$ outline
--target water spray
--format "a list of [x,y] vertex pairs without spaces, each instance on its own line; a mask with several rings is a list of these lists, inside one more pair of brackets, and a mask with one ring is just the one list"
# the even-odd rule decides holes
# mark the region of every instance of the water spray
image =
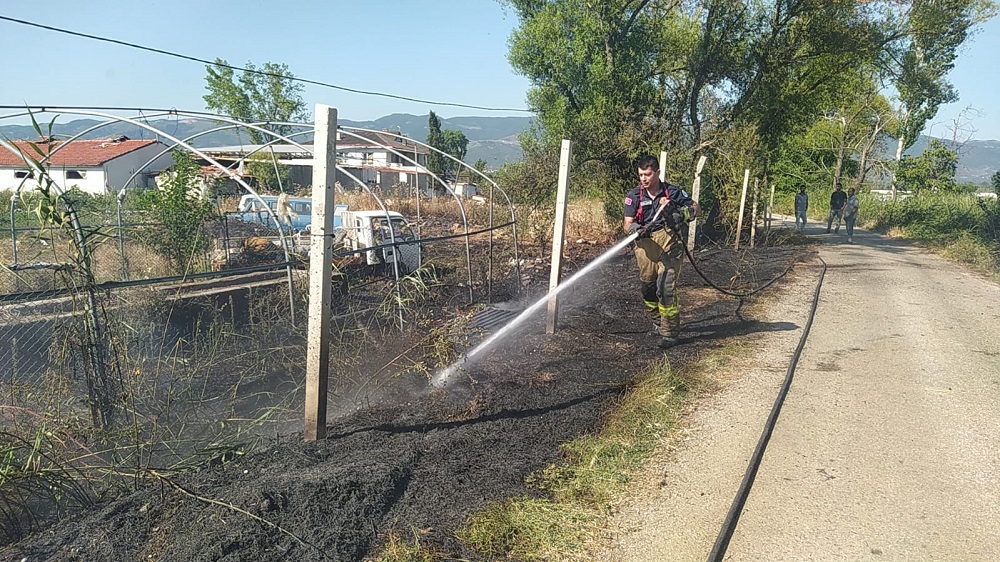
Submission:
[[[550,298],[555,296],[594,269],[606,261],[613,255],[631,243],[645,231],[641,229],[628,235],[614,246],[598,257],[553,289],[548,292],[522,312],[510,322],[469,351],[466,355],[433,376],[431,380],[431,385],[437,388],[443,388],[447,386],[451,378],[463,368],[472,358],[486,350],[499,340],[508,335],[528,317],[547,303]],[[667,204],[659,207],[648,224],[652,225],[656,224],[661,212],[671,205]]]
[[507,324],[477,345],[464,356],[432,377],[430,385],[440,388],[446,387],[451,377],[460,371],[462,367],[477,355],[489,348],[499,340],[508,335],[527,318],[547,303],[550,298],[557,295],[622,249],[638,237],[640,233],[636,232],[629,235],[553,289],[532,304]]

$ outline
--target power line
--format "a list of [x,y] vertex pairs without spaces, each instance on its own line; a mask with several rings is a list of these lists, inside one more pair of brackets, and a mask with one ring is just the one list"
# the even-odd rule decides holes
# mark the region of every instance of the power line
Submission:
[[480,106],[450,102],[443,102],[351,88],[314,80],[294,77],[231,65],[218,63],[191,56],[119,40],[50,26],[16,18],[0,15],[0,20],[6,21],[55,32],[119,45],[195,62],[264,76],[280,78],[357,94],[376,96],[433,105],[456,107],[489,111],[526,112],[532,112],[522,108],[501,108]]

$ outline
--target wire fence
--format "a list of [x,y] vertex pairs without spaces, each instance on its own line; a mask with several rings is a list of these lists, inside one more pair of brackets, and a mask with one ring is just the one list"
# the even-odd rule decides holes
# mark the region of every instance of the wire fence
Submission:
[[[270,424],[301,419],[301,411],[288,402],[296,402],[305,358],[304,339],[309,235],[289,232],[282,240],[273,229],[216,213],[192,232],[204,240],[183,264],[169,258],[155,242],[166,226],[149,222],[139,213],[87,210],[83,249],[88,255],[85,274],[72,228],[41,225],[30,207],[16,205],[0,226],[0,370],[5,404],[55,412],[101,426],[124,418],[161,421],[178,417],[178,408],[209,425],[226,419],[257,420],[266,413]],[[479,224],[490,217],[485,211],[475,213],[470,233],[451,216],[424,213],[414,227],[424,235],[408,244],[420,253],[419,266],[398,279],[385,250],[406,248],[403,240],[360,249],[338,248],[330,272],[337,282],[333,309],[339,365],[355,367],[346,378],[357,382],[366,376],[363,364],[391,349],[378,339],[420,342],[422,320],[438,311],[471,311],[486,303],[515,296],[518,283],[510,224]],[[409,365],[432,369],[418,344]],[[439,361],[449,360],[448,353],[437,352]],[[287,416],[273,417],[277,405]],[[265,410],[244,407],[251,402]]]

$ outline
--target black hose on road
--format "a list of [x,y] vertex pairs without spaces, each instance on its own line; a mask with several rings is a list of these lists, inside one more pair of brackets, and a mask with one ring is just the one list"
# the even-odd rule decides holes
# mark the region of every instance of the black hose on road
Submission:
[[817,282],[809,315],[788,367],[784,381],[774,403],[740,486],[708,558],[708,562],[722,562],[753,484],[767,445],[775,426],[784,401],[792,383],[794,372],[810,331],[817,308],[823,281],[827,268],[825,261],[819,258],[822,265],[822,270]]

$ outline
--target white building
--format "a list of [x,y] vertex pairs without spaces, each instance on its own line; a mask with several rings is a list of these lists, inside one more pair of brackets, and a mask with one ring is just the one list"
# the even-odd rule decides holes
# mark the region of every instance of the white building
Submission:
[[[425,192],[430,183],[426,168],[429,149],[414,143],[411,139],[396,132],[386,131],[375,133],[366,132],[353,134],[338,130],[336,139],[337,163],[337,182],[346,189],[353,191],[362,189],[351,176],[371,187],[379,186],[383,192],[388,193],[395,188],[404,189],[416,186]],[[295,145],[275,144],[269,146],[248,144],[244,145],[209,147],[200,150],[235,172],[246,177],[246,160],[258,159],[267,164],[273,156],[275,162],[288,168],[289,182],[305,186],[312,185],[312,153]],[[313,141],[306,141],[304,145],[311,145]]]
[[23,184],[22,191],[37,188],[32,169],[24,159],[42,160],[35,147],[45,154],[52,154],[44,166],[55,184],[66,189],[77,188],[89,194],[110,194],[119,192],[128,181],[128,187],[153,187],[154,183],[149,179],[174,164],[169,152],[161,153],[168,147],[155,139],[135,140],[124,137],[102,140],[75,140],[68,142],[59,140],[27,141],[16,141],[12,143],[23,155],[0,146],[0,191],[8,189],[14,190]]

